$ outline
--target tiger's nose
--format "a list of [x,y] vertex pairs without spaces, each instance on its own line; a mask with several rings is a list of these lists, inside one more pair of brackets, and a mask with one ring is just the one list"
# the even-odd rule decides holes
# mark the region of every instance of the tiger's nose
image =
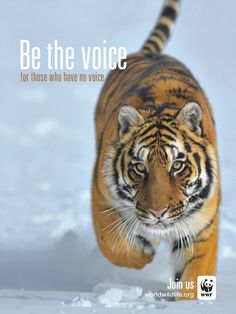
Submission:
[[165,213],[168,209],[168,207],[164,207],[166,208],[159,209],[155,210],[157,209],[149,209],[149,210],[156,218],[160,219]]

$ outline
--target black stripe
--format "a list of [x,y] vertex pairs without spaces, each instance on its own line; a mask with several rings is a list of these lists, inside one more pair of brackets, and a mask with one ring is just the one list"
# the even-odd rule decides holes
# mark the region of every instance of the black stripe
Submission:
[[157,52],[160,52],[161,50],[161,48],[157,42],[151,39],[149,39],[146,44],[146,45],[149,44],[153,46]]
[[157,123],[157,126],[160,130],[163,129],[168,131],[175,136],[177,135],[172,129],[167,126],[163,124]]
[[181,271],[177,271],[179,272],[176,272],[174,280],[175,280],[175,282],[179,281],[181,278],[183,274],[183,272]]
[[177,158],[184,158],[184,154],[180,152],[179,151]]
[[176,148],[178,147],[173,144],[170,144],[162,140],[160,140],[160,147],[162,145],[168,147],[172,149],[174,148],[178,149]]
[[198,195],[201,199],[205,199],[208,198],[213,180],[213,176],[211,167],[210,160],[207,155],[206,158],[206,164],[205,162],[206,171],[208,175],[208,183],[201,191]]
[[122,185],[122,190],[126,191],[130,196],[131,190],[131,186],[129,185]]
[[161,15],[166,17],[172,20],[175,20],[177,16],[177,12],[171,7],[170,6],[166,6],[163,11]]
[[142,50],[145,52],[147,51],[147,54],[144,54],[148,57],[151,57],[153,53],[153,52],[150,48],[145,46]]
[[164,43],[166,39],[163,33],[161,33],[155,29],[151,35],[150,38],[155,36],[156,37],[157,37]]
[[209,157],[207,155],[206,159],[205,168],[206,166],[206,171],[209,177],[210,181],[214,180],[213,179],[213,176],[212,169]]
[[162,133],[161,136],[162,137],[164,137],[171,141],[175,141],[176,143],[176,139],[168,135]]
[[[173,120],[174,118],[175,120],[176,116],[169,113],[164,113],[159,116],[162,118],[162,116],[164,120],[166,116],[167,117],[168,117]],[[178,109],[173,107],[172,107],[174,109]]]
[[157,143],[157,139],[155,137],[154,140],[147,144],[145,144],[141,147],[144,148],[150,148],[154,145],[152,144],[155,144]]
[[162,146],[161,150],[164,154],[164,160],[165,158],[164,162],[167,162],[168,160],[168,155],[163,147]]
[[195,183],[195,189],[198,190],[202,187],[202,180],[201,179],[197,179],[197,181]]
[[216,212],[212,219],[208,222],[208,224],[201,229],[196,236],[196,238],[199,236],[212,225],[216,217],[217,213],[218,212]]
[[128,196],[122,191],[124,190],[118,189],[117,190],[118,196],[123,199],[125,199],[132,202],[134,200],[130,197],[126,197]]
[[119,188],[119,175],[116,167],[118,159],[121,157],[122,150],[123,152],[124,145],[121,145],[117,151],[117,153],[114,159],[113,160],[112,164],[113,172],[113,178],[115,182],[116,187],[116,191],[117,191],[119,197],[123,198],[130,201],[133,201],[131,197],[127,197],[127,196],[121,188]]
[[187,214],[188,217],[192,215],[193,213],[197,212],[201,209],[204,202],[203,201],[199,201],[199,199],[193,196],[189,199],[189,203],[194,203],[196,201],[200,202],[198,204],[193,207],[195,208],[190,209],[190,210]]
[[198,153],[194,153],[193,156],[197,165],[198,171],[198,178],[200,176],[201,172],[200,157]]
[[189,140],[191,140],[192,143],[198,146],[202,149],[203,152],[206,152],[205,146],[198,142],[190,136],[190,134],[187,135],[184,130],[183,134],[187,136]]
[[123,180],[125,183],[125,185],[122,185],[122,189],[126,191],[130,195],[132,190],[131,185],[127,183],[126,179],[125,178],[125,151],[123,151],[121,158],[120,165],[121,169],[121,173]]
[[213,235],[213,233],[207,238],[205,238],[194,241],[194,243],[198,244],[199,243],[206,242],[210,240],[211,240],[211,239]]
[[180,75],[188,78],[189,79],[194,80],[194,78],[190,71],[186,69],[182,70],[183,69],[179,69],[175,67],[166,67],[166,71],[167,69],[168,71],[176,73]]
[[142,87],[138,89],[137,88],[136,94],[140,97],[143,102],[151,101],[150,100],[151,97],[154,102],[155,100],[154,98],[150,96],[151,94],[151,86],[144,86],[146,87]]
[[168,75],[163,75],[163,73],[158,73],[157,76],[158,74],[161,75],[157,78],[160,80],[166,81],[168,80],[172,80],[178,82],[184,83],[185,84],[190,88],[191,88],[197,91],[199,90],[199,88],[196,84],[195,86],[194,84],[189,82],[184,79],[181,79],[175,76],[171,75],[167,76]]
[[162,118],[161,116],[161,121],[164,122],[169,122],[173,121],[174,118],[173,117],[171,118]]
[[149,135],[145,135],[147,136],[143,138],[137,143],[140,144],[141,144],[147,141],[152,138],[158,139],[157,138],[158,132],[154,132],[156,133],[152,133]]
[[161,23],[159,23],[155,29],[158,30],[159,30],[164,33],[164,35],[168,38],[170,34],[170,30],[165,24]]
[[[161,113],[166,109],[178,110],[177,109],[177,108],[176,104],[167,102],[168,103],[164,103],[157,107],[157,111],[160,116],[161,116]],[[169,115],[167,113],[163,113],[163,117],[165,115]]]
[[[188,244],[187,239],[188,238],[184,237],[182,238],[174,241],[173,245],[172,252],[173,253],[177,250],[179,249],[186,248],[188,247],[187,242]],[[182,239],[182,241],[180,240]]]
[[186,193],[185,189],[184,189],[180,187],[180,189],[185,196],[188,197],[187,193]]
[[182,270],[177,272],[176,271],[175,277],[175,281],[179,281],[181,279],[186,268],[192,261],[193,263],[193,260],[201,258],[205,256],[206,255],[202,254],[200,255],[194,256],[186,262]]
[[125,152],[123,151],[121,158],[121,163],[120,161],[122,176],[124,174],[125,166],[125,159],[124,161],[125,157],[124,159],[125,155]]
[[147,218],[147,211],[142,207],[140,203],[137,203],[136,208],[144,214],[144,216],[142,217]]
[[[148,111],[150,110],[151,112],[152,110],[155,111],[157,114],[157,109],[158,107],[153,104],[148,104],[144,106],[146,107],[143,108],[143,110]],[[156,98],[152,98],[154,99],[153,103],[154,103],[155,99]],[[148,117],[149,119],[149,116]]]
[[191,152],[191,146],[186,142],[184,142],[184,146],[187,152]]
[[207,187],[206,185],[198,195],[198,197],[204,200],[208,198],[210,192],[211,184],[207,184]]
[[134,137],[135,140],[137,137],[141,137],[139,138],[143,137],[149,132],[153,129],[157,127],[155,126],[157,125],[153,124],[151,125],[142,132],[140,132],[135,136]]
[[[155,113],[151,113],[147,118],[149,119],[158,115],[162,118],[168,117],[175,118],[175,116],[171,114],[165,113],[162,112],[166,109],[171,109],[176,111],[178,110],[176,104],[166,102],[168,103],[163,103],[160,105],[145,105],[144,110],[151,110],[155,111]],[[155,98],[153,98],[153,103],[155,102]]]

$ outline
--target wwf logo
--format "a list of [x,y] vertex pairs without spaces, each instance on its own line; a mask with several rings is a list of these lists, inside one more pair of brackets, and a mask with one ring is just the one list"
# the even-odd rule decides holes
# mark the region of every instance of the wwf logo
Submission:
[[201,286],[202,292],[210,293],[212,294],[213,285],[213,281],[211,278],[210,280],[206,279],[203,281],[202,280]]
[[198,299],[201,300],[214,300],[216,296],[216,280],[215,276],[198,276]]

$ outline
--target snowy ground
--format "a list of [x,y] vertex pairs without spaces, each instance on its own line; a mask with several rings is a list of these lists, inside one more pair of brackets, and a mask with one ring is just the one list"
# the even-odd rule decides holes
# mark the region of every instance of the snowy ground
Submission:
[[[218,295],[216,301],[191,301],[167,302],[163,300],[157,301],[153,299],[140,296],[140,289],[133,287],[128,290],[128,286],[121,289],[114,287],[103,294],[94,292],[84,293],[61,291],[38,291],[16,290],[0,290],[0,307],[1,313],[14,314],[24,314],[28,313],[33,314],[44,313],[57,314],[98,313],[96,314],[111,313],[126,313],[131,314],[144,313],[153,314],[159,311],[164,314],[170,314],[175,312],[183,314],[196,313],[200,312],[204,314],[217,313],[233,313],[235,304],[233,297],[234,285],[230,282],[229,278],[220,276],[217,283],[219,287],[217,291]],[[227,288],[224,284],[227,279]]]
[[[105,38],[110,45],[126,46],[130,53],[139,48],[154,23],[162,1],[150,0],[147,7],[145,0],[122,0],[114,2],[107,0],[99,1],[41,1],[33,5],[30,0],[0,2],[0,19],[1,39],[4,47],[1,51],[1,61],[0,146],[2,150],[0,157],[0,312],[5,314],[46,313],[110,313],[110,308],[103,309],[91,291],[98,282],[109,282],[134,286],[158,288],[169,276],[169,270],[166,264],[167,255],[164,246],[152,265],[141,271],[132,271],[112,266],[105,260],[96,247],[90,216],[90,186],[94,155],[94,136],[93,111],[102,84],[63,83],[49,84],[19,84],[19,39],[28,39],[40,47],[57,38],[63,46],[70,45],[75,47],[100,45]],[[185,62],[200,81],[207,93],[213,106],[218,129],[222,179],[223,197],[221,216],[218,292],[217,300],[213,304],[160,302],[143,304],[140,298],[131,302],[132,308],[121,303],[113,309],[113,313],[120,313],[119,307],[125,306],[128,313],[138,312],[144,307],[148,313],[156,312],[153,306],[165,313],[173,312],[177,307],[181,313],[190,312],[219,313],[235,307],[234,286],[236,279],[236,270],[235,185],[235,115],[235,50],[236,46],[234,20],[235,4],[233,0],[224,1],[225,11],[221,2],[200,0],[196,1],[184,1],[180,19],[166,52]],[[81,307],[81,297],[89,301],[90,307]],[[229,33],[228,20],[233,28]],[[85,291],[91,294],[84,296]]]

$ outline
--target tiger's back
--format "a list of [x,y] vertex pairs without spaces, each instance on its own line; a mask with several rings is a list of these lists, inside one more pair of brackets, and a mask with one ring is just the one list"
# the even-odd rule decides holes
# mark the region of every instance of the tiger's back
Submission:
[[203,111],[203,126],[205,131],[205,135],[210,140],[212,144],[216,145],[215,125],[210,104],[199,84],[190,71],[179,61],[171,57],[161,54],[151,58],[141,53],[137,53],[128,57],[127,62],[127,68],[124,70],[117,69],[111,72],[102,90],[96,109],[95,120],[96,118],[96,133],[98,142],[104,128],[110,120],[117,130],[117,116],[120,106],[127,104],[137,107],[153,104],[157,106],[164,102],[175,103],[181,109],[186,103],[186,101],[195,101],[200,104]]

